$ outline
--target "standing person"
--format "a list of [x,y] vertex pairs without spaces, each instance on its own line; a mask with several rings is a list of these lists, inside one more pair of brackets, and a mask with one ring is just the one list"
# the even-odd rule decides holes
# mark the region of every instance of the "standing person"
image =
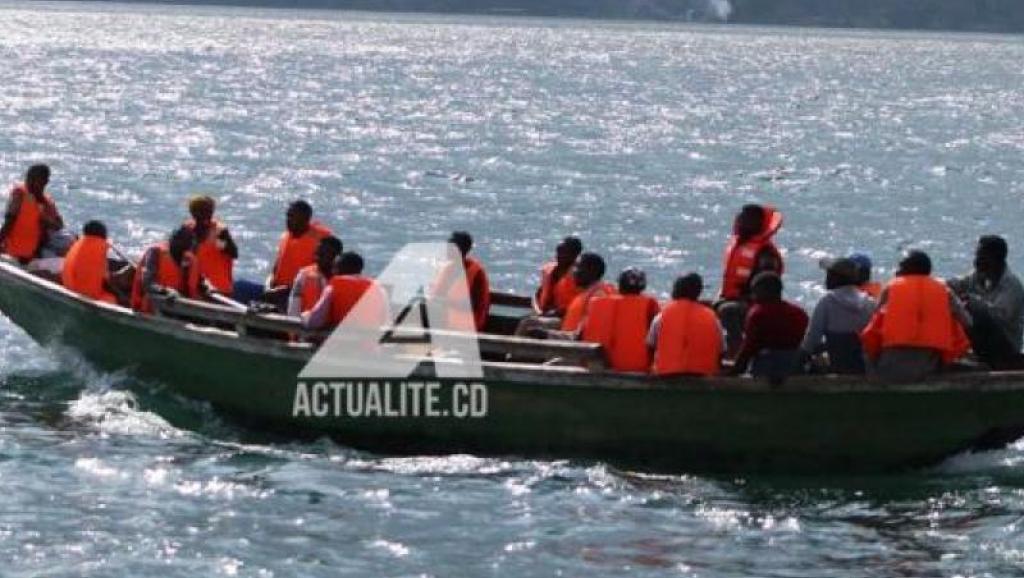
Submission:
[[113,304],[118,303],[114,290],[110,282],[107,255],[110,246],[107,237],[107,228],[101,221],[90,221],[83,226],[82,234],[72,246],[65,257],[62,272],[62,284],[70,290],[92,299]]
[[196,245],[194,251],[200,276],[207,280],[215,291],[230,297],[234,294],[233,266],[239,255],[238,249],[227,227],[214,218],[216,202],[211,196],[202,195],[193,197],[190,201],[188,207],[191,219],[186,221],[184,225],[193,231]]
[[370,300],[360,306],[357,313],[361,316],[356,320],[360,327],[381,327],[389,320],[387,295],[374,279],[363,275],[364,261],[357,252],[345,252],[337,261],[335,274],[330,280],[320,299],[312,309],[302,314],[303,326],[308,329],[334,328],[349,317],[366,296]]
[[275,305],[282,311],[286,309],[286,302],[297,274],[302,268],[315,263],[317,247],[322,239],[332,235],[331,230],[313,219],[313,210],[310,204],[302,200],[298,200],[289,205],[286,215],[286,230],[281,237],[271,274],[266,283],[266,291],[263,297],[266,301]]
[[653,373],[658,376],[679,375],[712,376],[719,372],[724,345],[724,335],[719,321],[713,309],[699,302],[703,287],[703,279],[698,273],[690,273],[675,280],[672,292],[672,300],[651,323],[646,342],[653,353]]
[[556,248],[555,260],[545,263],[541,269],[541,283],[535,294],[533,304],[535,315],[547,317],[563,317],[569,305],[580,291],[574,280],[575,263],[583,251],[583,245],[579,238],[572,236],[566,236]]
[[873,264],[870,256],[865,253],[855,253],[848,258],[857,266],[858,276],[858,286],[861,291],[876,301],[880,298],[882,288],[882,284],[872,280],[872,276]]
[[766,378],[777,384],[796,371],[799,349],[808,325],[808,316],[800,306],[783,300],[783,284],[780,276],[773,272],[761,272],[751,281],[751,291],[753,299],[744,327],[744,337],[732,371],[733,375],[740,375],[749,369],[754,377]]
[[[467,231],[454,231],[448,241],[458,249],[465,275],[466,287],[459,286],[456,282],[457,276],[453,274],[451,262],[442,272],[432,290],[433,294],[457,301],[468,296],[472,317],[469,324],[477,331],[483,331],[489,315],[491,297],[489,280],[485,269],[479,260],[469,255],[473,247],[473,238]],[[459,315],[453,312],[449,317],[449,329],[466,329],[460,321]]]
[[621,273],[618,280],[618,294],[596,297],[591,301],[588,312],[582,324],[580,341],[602,344],[609,367],[613,370],[621,372],[648,372],[651,365],[650,352],[645,341],[650,325],[661,309],[656,299],[643,293],[646,288],[646,276],[643,271],[631,267]]
[[192,251],[196,240],[191,229],[183,226],[174,231],[167,242],[155,244],[145,251],[139,263],[132,288],[131,307],[137,311],[145,313],[153,313],[153,307],[149,297],[150,293],[172,291],[186,298],[199,298],[205,290]]
[[964,303],[972,319],[969,335],[974,353],[984,362],[997,369],[1009,369],[1022,367],[1021,351],[1024,338],[1024,286],[1007,264],[1008,244],[1002,237],[991,235],[979,238],[975,254],[974,271],[969,275],[948,280],[947,284]]
[[299,270],[292,284],[288,302],[287,312],[288,316],[299,316],[313,308],[320,299],[322,293],[328,284],[333,275],[335,261],[343,250],[343,244],[337,237],[329,236],[320,241],[315,254],[316,262]]
[[852,259],[824,259],[820,265],[826,272],[825,286],[828,291],[814,308],[808,329],[801,346],[801,353],[806,359],[824,350],[827,354],[829,372],[839,374],[863,374],[866,370],[863,351],[860,340],[860,334],[869,322],[876,305],[875,301],[862,291],[859,286],[862,278],[860,270]]
[[734,222],[734,231],[725,252],[722,289],[716,310],[726,330],[728,347],[727,355],[735,353],[743,339],[743,327],[750,304],[751,280],[761,272],[772,272],[781,277],[784,270],[782,255],[773,242],[773,238],[783,224],[782,214],[772,207],[748,203],[737,215]]
[[29,167],[23,183],[15,185],[11,191],[3,224],[0,228],[0,246],[5,254],[10,255],[24,264],[36,257],[50,235],[59,232],[65,225],[52,197],[45,191],[51,176],[50,168],[42,163]]
[[903,382],[920,380],[962,357],[969,350],[969,342],[965,332],[972,324],[971,319],[960,301],[946,285],[931,276],[932,266],[930,257],[922,251],[912,250],[900,261],[897,275],[883,290],[878,307],[870,322],[861,335],[862,344],[869,359],[869,372],[883,379]]

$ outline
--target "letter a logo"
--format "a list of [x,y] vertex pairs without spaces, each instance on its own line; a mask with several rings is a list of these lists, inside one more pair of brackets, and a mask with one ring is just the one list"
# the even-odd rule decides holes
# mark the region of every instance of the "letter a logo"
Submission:
[[[461,254],[453,244],[443,243],[409,243],[398,253],[302,370],[298,379],[407,378],[424,361],[433,361],[437,377],[452,379],[481,379],[483,375],[467,281]],[[390,303],[403,304],[393,317]]]

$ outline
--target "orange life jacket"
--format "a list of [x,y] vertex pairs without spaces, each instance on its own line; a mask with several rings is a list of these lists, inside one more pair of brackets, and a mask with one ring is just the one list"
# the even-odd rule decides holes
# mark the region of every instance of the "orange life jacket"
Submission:
[[592,343],[600,343],[604,348],[604,353],[612,370],[623,372],[647,372],[651,365],[649,350],[646,343],[646,338],[651,322],[658,312],[659,308],[657,301],[646,295],[610,295],[595,298],[591,301],[588,314],[583,322],[581,340]]
[[315,262],[316,249],[322,239],[332,235],[332,231],[318,222],[311,222],[308,230],[302,235],[298,237],[293,236],[287,231],[282,234],[279,244],[277,257],[272,282],[274,286],[291,286],[300,269]]
[[734,233],[729,242],[725,252],[723,282],[720,298],[728,300],[736,300],[743,296],[753,275],[757,257],[764,249],[770,251],[780,264],[779,275],[783,273],[782,256],[772,241],[772,238],[782,226],[783,220],[782,214],[772,207],[765,207],[764,227],[759,234],[740,243],[738,235]]
[[718,373],[722,354],[722,334],[718,319],[714,311],[701,303],[684,299],[674,300],[664,307],[661,314],[660,328],[654,356],[653,372],[658,375],[691,375],[710,376]]
[[[142,285],[147,256],[152,251],[158,251],[158,268],[153,283],[178,291],[183,297],[190,298],[199,297],[200,276],[197,268],[194,264],[188,268],[188,278],[185,279],[181,268],[171,256],[167,243],[160,243],[149,248],[144,254],[137,267],[132,289],[131,302],[132,308],[140,312],[151,313],[153,308],[148,296]],[[190,253],[186,253],[184,259],[194,261],[194,256]]]
[[574,298],[581,292],[575,281],[573,274],[575,267],[570,267],[555,281],[553,276],[558,263],[550,262],[544,265],[541,270],[541,283],[537,295],[537,303],[540,313],[555,310],[557,314],[563,316]]
[[[474,257],[466,257],[465,264],[467,284],[471,291],[470,295],[475,325],[477,331],[482,331],[486,324],[488,318],[490,305],[490,287],[488,278],[486,272],[481,264]],[[478,282],[481,288],[475,295],[472,289],[477,286]]]
[[927,275],[905,275],[894,278],[886,287],[887,298],[884,306],[877,311],[861,335],[862,343],[867,354],[876,359],[883,348],[906,347],[933,349],[941,353],[945,362],[949,363],[964,355],[969,348],[969,341],[963,328],[952,313],[949,290],[943,283]]
[[21,201],[19,211],[5,241],[4,252],[20,260],[25,261],[33,259],[42,243],[45,231],[42,222],[42,216],[45,209],[44,203],[53,203],[52,199],[44,193],[44,200],[41,204],[28,190],[24,184],[18,184],[11,192],[11,196],[20,196]]
[[372,301],[360,309],[361,318],[357,320],[358,325],[367,327],[384,325],[387,309],[383,293],[372,278],[356,275],[336,275],[329,281],[332,289],[332,298],[330,316],[330,326],[336,326],[346,319],[364,296]]
[[[445,266],[434,285],[434,293],[452,301],[456,303],[468,298],[470,304],[472,317],[467,319],[462,311],[457,311],[452,307],[448,307],[447,322],[447,328],[451,330],[463,330],[472,327],[477,331],[484,330],[489,313],[490,303],[490,290],[489,281],[482,265],[474,257],[465,257],[463,263],[466,285],[461,287],[459,283],[454,282],[455,276],[451,263]],[[480,286],[478,292],[474,293],[474,288],[479,282]]]
[[62,272],[62,283],[68,289],[92,299],[117,304],[115,296],[106,290],[105,283],[109,277],[108,270],[107,253],[109,249],[109,244],[105,238],[83,235],[71,247],[65,257]]
[[871,297],[877,301],[881,295],[882,287],[881,283],[873,282],[866,282],[858,287],[861,292]]
[[[219,292],[229,296],[233,293],[233,273],[234,259],[218,247],[218,237],[225,228],[219,221],[213,220],[205,238],[197,240],[196,256],[199,274],[209,282],[211,286]],[[194,231],[196,226],[195,220],[188,220],[184,225]]]
[[319,300],[328,282],[316,264],[303,267],[300,271],[302,278],[302,286],[300,294],[301,311],[305,312],[313,309]]
[[589,288],[577,295],[570,304],[562,321],[561,330],[573,332],[578,330],[586,317],[591,301],[595,298],[616,294],[615,288],[610,284],[606,282],[599,281]]

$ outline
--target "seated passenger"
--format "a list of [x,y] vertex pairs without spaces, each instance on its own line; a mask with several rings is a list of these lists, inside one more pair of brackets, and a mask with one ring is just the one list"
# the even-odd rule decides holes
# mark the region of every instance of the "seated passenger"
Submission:
[[716,309],[727,335],[727,357],[735,354],[743,338],[743,328],[750,306],[751,280],[760,272],[773,272],[781,276],[784,269],[782,256],[772,239],[782,226],[783,219],[781,214],[773,208],[755,204],[744,205],[734,222],[734,230],[725,252],[722,289]]
[[828,291],[816,305],[811,316],[810,324],[801,346],[803,358],[809,358],[823,351],[827,354],[828,372],[838,374],[862,374],[866,371],[863,351],[860,341],[860,334],[868,323],[877,303],[860,289],[861,273],[852,259],[824,259],[820,265],[826,270],[825,286]]
[[83,234],[72,246],[65,257],[62,272],[62,283],[68,289],[91,299],[117,304],[117,298],[110,282],[107,255],[109,248],[107,237],[107,230],[104,224],[98,221],[89,221],[83,228]]
[[872,274],[873,264],[871,259],[866,253],[855,253],[848,258],[856,265],[858,273],[858,286],[861,291],[877,302],[880,297],[882,286],[879,282],[872,281]]
[[337,237],[329,236],[320,241],[317,247],[315,256],[316,262],[300,269],[291,285],[291,290],[288,301],[287,314],[296,317],[311,309],[316,305],[333,274],[335,261],[343,250],[343,244]]
[[151,314],[154,310],[149,297],[151,293],[168,292],[188,298],[200,298],[204,290],[202,281],[191,249],[194,245],[194,235],[190,229],[183,226],[174,231],[167,242],[156,244],[146,250],[139,262],[132,288],[131,307],[137,311]]
[[964,277],[947,280],[947,284],[963,301],[972,320],[969,336],[974,353],[984,362],[996,369],[1015,369],[1023,367],[1021,352],[1024,335],[1024,289],[1019,278],[1011,271],[1007,264],[1008,246],[1004,238],[997,236],[983,236],[979,240],[976,250],[973,273]]
[[678,278],[673,285],[672,299],[652,322],[647,338],[647,345],[653,352],[653,373],[660,376],[677,375],[714,376],[719,372],[724,346],[724,335],[719,321],[713,309],[699,302],[703,287],[703,279],[695,272]]
[[462,265],[464,269],[466,288],[454,282],[457,276],[452,273],[450,267],[446,267],[439,276],[431,292],[435,296],[443,296],[456,302],[466,297],[468,288],[468,296],[472,313],[472,320],[463,320],[457,315],[449,315],[448,328],[454,330],[467,330],[474,327],[476,331],[483,331],[489,315],[491,297],[488,276],[480,261],[469,255],[473,245],[473,240],[470,234],[464,231],[454,231],[448,241],[457,248],[462,258]]
[[329,228],[313,220],[313,209],[309,203],[301,200],[292,203],[287,210],[286,219],[287,230],[282,234],[271,274],[266,283],[266,290],[263,298],[285,312],[292,284],[301,269],[316,262],[316,251],[321,239],[333,235]]
[[643,293],[646,286],[646,275],[637,268],[628,268],[621,273],[618,282],[619,294],[594,297],[590,303],[589,310],[582,324],[580,341],[602,344],[610,370],[622,372],[648,372],[651,365],[650,352],[645,341],[651,324],[660,309],[657,300]]
[[188,206],[192,219],[185,222],[185,226],[192,229],[196,239],[195,255],[200,275],[218,292],[229,297],[233,295],[234,289],[233,267],[238,255],[238,249],[227,227],[214,218],[216,204],[213,198],[205,195],[193,197]]
[[[27,171],[24,182],[13,187],[10,194],[3,224],[0,228],[0,246],[5,254],[9,255],[24,264],[37,257],[50,236],[58,233],[63,229],[64,223],[53,199],[46,191],[50,176],[49,166],[40,164],[31,166]],[[57,256],[63,256],[68,247],[64,247],[64,251],[57,251]]]
[[869,359],[869,372],[885,380],[908,382],[919,380],[962,357],[969,350],[969,342],[964,329],[971,326],[970,317],[957,297],[941,282],[931,277],[932,264],[928,255],[920,251],[910,251],[900,263],[896,277],[883,290],[878,308],[861,336],[863,347]]
[[778,274],[771,272],[763,272],[753,279],[751,286],[753,301],[744,326],[744,338],[732,372],[734,376],[746,372],[748,368],[754,377],[767,378],[776,385],[798,369],[799,348],[808,325],[808,316],[801,307],[783,300],[783,283]]
[[534,311],[537,315],[549,317],[563,317],[569,305],[580,291],[575,282],[573,274],[576,261],[583,251],[582,242],[576,237],[568,236],[556,248],[556,260],[546,263],[541,269],[541,283],[536,292],[534,300]]
[[308,329],[322,329],[335,327],[344,321],[358,306],[357,313],[360,317],[357,321],[360,327],[380,327],[389,320],[387,296],[374,279],[362,275],[364,264],[362,257],[355,252],[345,252],[338,260],[334,275],[315,306],[302,314],[303,326]]
[[590,305],[594,299],[614,294],[615,290],[612,284],[602,281],[606,268],[605,262],[597,253],[583,253],[580,258],[573,274],[575,282],[582,292],[571,301],[561,324],[560,331],[574,334],[578,333],[589,311]]

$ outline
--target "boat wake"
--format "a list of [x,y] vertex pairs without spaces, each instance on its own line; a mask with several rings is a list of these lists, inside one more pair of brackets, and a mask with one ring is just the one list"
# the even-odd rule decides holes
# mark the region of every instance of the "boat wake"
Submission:
[[948,474],[975,474],[982,473],[1024,476],[1024,439],[1020,439],[1002,449],[979,452],[964,452],[948,459],[936,468],[936,472]]

